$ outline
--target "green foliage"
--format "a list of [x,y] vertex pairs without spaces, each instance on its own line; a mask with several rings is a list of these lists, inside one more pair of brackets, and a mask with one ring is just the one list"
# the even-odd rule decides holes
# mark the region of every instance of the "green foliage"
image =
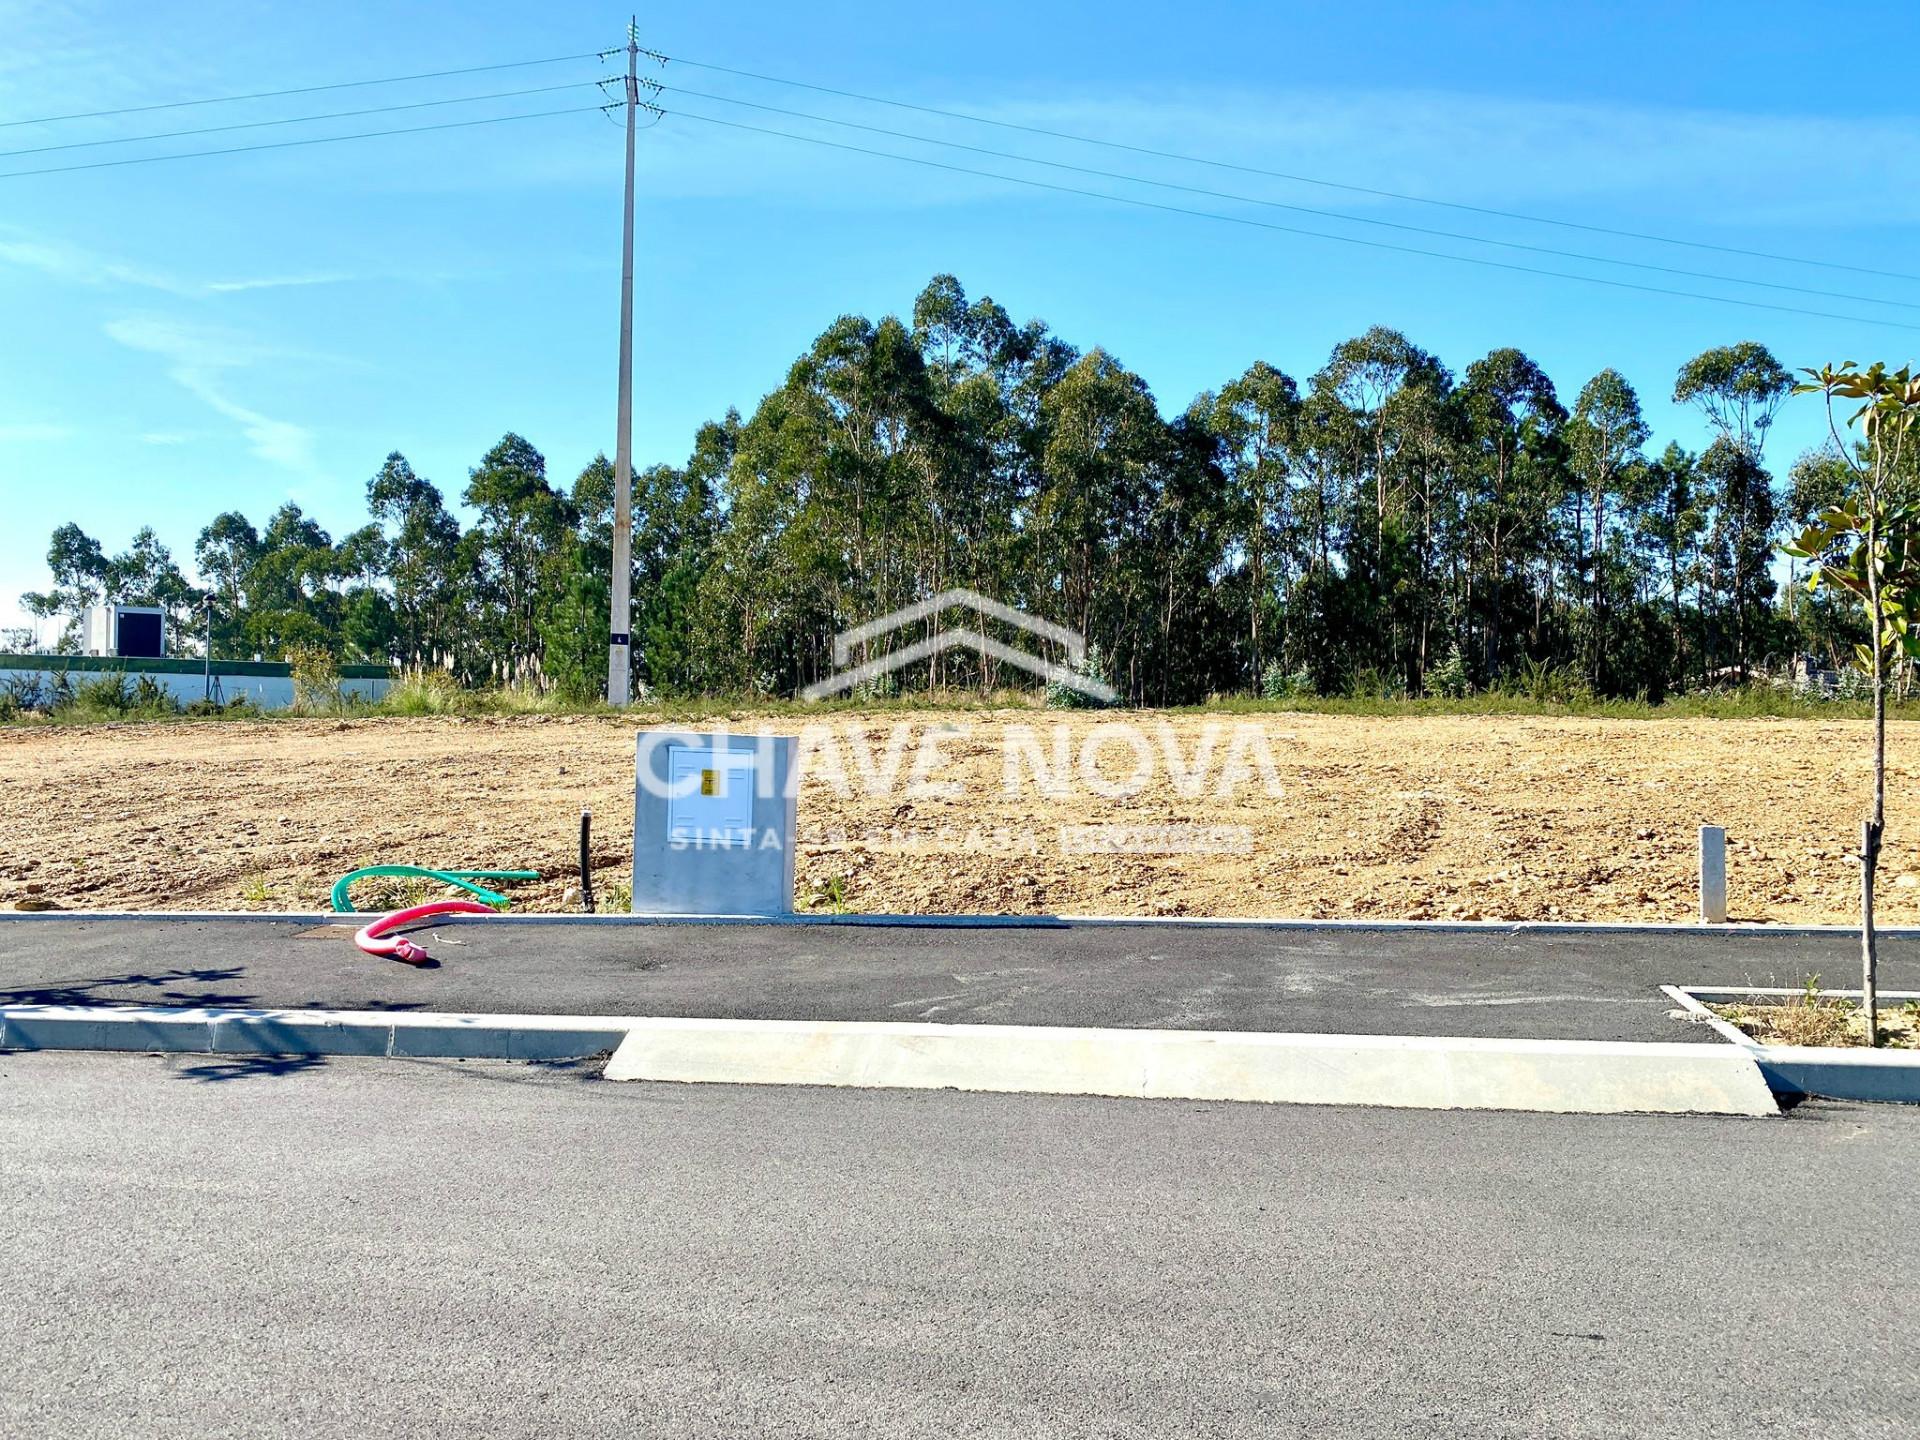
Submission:
[[[1920,506],[1905,502],[1875,503],[1872,499],[1853,496],[1823,511],[1796,538],[1780,547],[1785,554],[1812,563],[1807,585],[1812,592],[1824,585],[1850,594],[1864,606],[1879,607],[1879,647],[1882,657],[1897,653],[1909,659],[1920,659],[1920,626],[1915,626],[1914,606],[1920,599]],[[1874,637],[1870,632],[1867,641],[1855,645],[1851,659],[1861,674],[1876,673]]]
[[463,713],[475,707],[476,694],[463,688],[455,677],[447,671],[434,669],[415,669],[404,674],[389,686],[377,707],[381,713],[410,716],[426,716]]
[[26,714],[51,710],[53,703],[54,685],[38,671],[14,671],[0,677],[0,712],[8,719],[16,719]]
[[[1107,702],[1064,680],[1048,680],[1044,693],[1044,704],[1049,709],[1072,710],[1105,708]],[[1087,680],[1104,684],[1110,683],[1105,660],[1098,646],[1088,646],[1083,663],[1076,673]]]
[[1409,692],[1405,679],[1397,673],[1383,670],[1376,666],[1362,666],[1351,678],[1347,693],[1356,698],[1367,700],[1401,700],[1407,698]]
[[1794,390],[1861,402],[1848,421],[1862,430],[1869,449],[1865,467],[1850,459],[1858,489],[1824,508],[1781,550],[1790,557],[1809,562],[1808,591],[1816,593],[1824,586],[1852,597],[1864,609],[1868,622],[1866,639],[1853,647],[1853,663],[1878,683],[1890,657],[1920,658],[1920,629],[1913,610],[1920,601],[1920,503],[1895,492],[1889,482],[1897,474],[1914,431],[1920,424],[1920,380],[1907,369],[1890,371],[1881,363],[1863,370],[1851,364],[1806,372],[1809,378]]
[[543,684],[568,701],[583,702],[605,697],[607,686],[610,600],[607,580],[583,568],[570,565],[565,571],[564,589],[537,623],[543,646],[539,675]]
[[346,704],[339,664],[332,652],[319,645],[301,644],[288,651],[295,707],[302,710],[337,713],[344,709]]
[[1451,645],[1443,662],[1428,675],[1428,693],[1449,699],[1461,699],[1473,693],[1472,678],[1458,643]]
[[182,713],[189,717],[203,719],[214,719],[221,718],[236,719],[253,717],[259,713],[245,694],[239,694],[224,702],[205,698],[188,702]]
[[1593,693],[1584,676],[1573,666],[1544,660],[1524,659],[1502,679],[1501,688],[1509,696],[1524,698],[1545,705],[1569,707],[1586,707],[1594,701]]
[[1305,669],[1289,671],[1277,660],[1272,660],[1261,671],[1261,695],[1265,700],[1276,701],[1312,696],[1316,693],[1311,673]]
[[137,677],[118,671],[107,671],[66,687],[55,687],[50,708],[53,716],[61,721],[90,722],[169,718],[181,713],[181,706],[166,688],[145,674]]
[[1916,429],[1920,429],[1920,380],[1908,369],[1891,370],[1879,363],[1863,369],[1852,362],[1808,371],[1795,393],[1821,393],[1827,404],[1830,427],[1839,440],[1832,412],[1836,399],[1859,402],[1848,423],[1864,436],[1864,456],[1841,454],[1855,474],[1858,489],[1835,505],[1828,506],[1784,549],[1792,557],[1810,562],[1809,589],[1824,586],[1851,596],[1864,610],[1866,637],[1855,649],[1855,667],[1870,678],[1874,718],[1871,805],[1863,830],[1861,848],[1864,1036],[1868,1046],[1877,1043],[1875,879],[1885,831],[1886,719],[1889,662],[1897,658],[1910,665],[1920,654],[1920,630],[1913,625],[1916,594],[1920,592],[1920,505],[1902,493],[1902,474]]
[[[1083,349],[941,274],[898,316],[842,316],[826,327],[754,409],[700,426],[682,463],[645,465],[632,476],[632,619],[636,692],[676,704],[729,696],[781,701],[832,673],[835,634],[951,588],[970,588],[1086,638],[1125,704],[1175,705],[1222,693],[1283,701],[1350,692],[1460,694],[1459,670],[1493,688],[1531,657],[1577,670],[1597,695],[1619,698],[1741,686],[1771,658],[1841,651],[1865,637],[1829,595],[1779,604],[1770,567],[1776,488],[1760,453],[1785,372],[1754,343],[1705,351],[1682,368],[1674,394],[1704,410],[1721,438],[1700,456],[1671,445],[1656,454],[1632,383],[1610,368],[1585,381],[1569,414],[1551,377],[1523,351],[1503,346],[1455,372],[1402,333],[1379,326],[1333,347],[1320,369],[1297,379],[1260,360],[1184,406],[1163,407],[1139,373],[1099,346]],[[599,455],[563,484],[530,440],[509,432],[477,459],[457,494],[476,518],[465,530],[442,488],[391,452],[366,483],[367,522],[341,536],[290,502],[258,522],[235,510],[212,517],[194,547],[218,656],[274,659],[323,649],[340,662],[380,660],[519,708],[591,705],[605,686],[615,469]],[[149,530],[119,554],[70,524],[50,537],[51,588],[22,600],[57,645],[74,645],[69,617],[95,599],[151,599],[172,609],[182,650],[198,642],[206,612]],[[955,646],[861,692],[871,702],[1028,686],[1001,661]],[[1788,494],[1795,523],[1836,501],[1809,477]],[[447,698],[401,686],[393,705],[433,707]]]
[[849,898],[851,883],[849,877],[839,873],[832,873],[816,883],[811,894],[807,898],[807,908],[818,911],[823,910],[836,914],[847,914],[852,908]]
[[1764,345],[1748,340],[1731,346],[1711,348],[1681,366],[1673,392],[1674,402],[1697,405],[1725,439],[1748,452],[1756,455],[1779,407],[1792,389],[1792,377]]

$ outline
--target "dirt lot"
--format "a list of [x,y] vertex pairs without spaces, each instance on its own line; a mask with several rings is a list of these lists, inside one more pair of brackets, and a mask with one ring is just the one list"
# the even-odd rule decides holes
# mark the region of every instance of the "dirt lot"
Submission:
[[[1454,718],[1059,716],[1030,710],[826,716],[848,784],[815,765],[800,798],[799,903],[863,911],[1421,918],[1689,919],[1694,912],[1696,826],[1726,825],[1735,919],[1845,922],[1853,918],[1858,871],[1846,858],[1866,796],[1866,726],[1855,722]],[[598,889],[619,884],[630,858],[634,723],[582,717],[480,717],[140,725],[0,730],[0,907],[322,909],[333,877],[372,862],[539,869],[550,878],[512,888],[519,908],[559,909],[574,875],[578,808],[594,807]],[[1100,724],[1136,727],[1152,776],[1136,795],[1100,796],[1078,771],[1067,797],[1044,795],[1025,765],[1011,794],[1004,788],[1005,742],[1023,726],[1050,760],[1056,722],[1071,758]],[[1911,768],[1918,726],[1895,725],[1883,915],[1889,922],[1920,923],[1920,799]],[[1246,827],[1229,853],[1087,853],[1063,842],[1062,825],[1180,826]],[[1240,742],[1252,776],[1226,786],[1233,726],[1254,725],[1272,754],[1282,794],[1268,795],[1254,753]],[[1109,791],[1141,762],[1125,735],[1111,731],[1092,757],[1093,778]],[[951,784],[957,795],[908,794],[907,785],[929,735],[935,748],[921,778]],[[907,726],[896,784],[883,785],[888,735]],[[735,730],[797,731],[789,720],[735,720]],[[1219,726],[1209,771],[1196,754],[1207,724]],[[1184,796],[1163,760],[1170,747],[1188,769]]]

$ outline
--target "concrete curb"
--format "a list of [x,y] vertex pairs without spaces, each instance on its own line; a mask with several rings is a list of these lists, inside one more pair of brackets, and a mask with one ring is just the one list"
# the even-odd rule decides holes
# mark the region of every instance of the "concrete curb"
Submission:
[[1462,1109],[1530,1110],[1563,1113],[1659,1112],[1760,1116],[1779,1113],[1760,1070],[1743,1049],[1685,1044],[1460,1039],[1007,1026],[440,1014],[404,1012],[19,1005],[0,1008],[0,1049],[569,1060],[614,1049],[605,1078],[744,1084],[795,1084]]
[[1414,1108],[1524,1110],[1563,1113],[1699,1113],[1754,1116],[1778,1114],[1777,1105],[1752,1057],[1734,1049],[1699,1045],[893,1023],[650,1019],[635,1025],[607,1065],[605,1079],[965,1090]]
[[[1805,995],[1805,990],[1775,987],[1662,986],[1665,992],[1700,1022],[1709,1024],[1752,1057],[1775,1093],[1886,1103],[1920,1104],[1920,1051],[1770,1045],[1757,1041],[1711,1011],[1707,1003],[1790,999]],[[1815,990],[1818,998],[1859,1000],[1860,990]],[[1892,991],[1881,993],[1882,1003],[1902,1003],[1920,998],[1920,993]]]
[[[792,914],[783,916],[509,913],[495,916],[454,916],[435,923],[522,926],[770,926],[953,929],[1015,929],[1097,927],[1264,929],[1282,931],[1408,932],[1511,935],[1534,934],[1669,934],[1751,936],[1857,935],[1857,925],[1776,925],[1761,923],[1522,921],[1448,921],[1169,916]],[[290,912],[58,910],[21,912],[0,911],[0,924],[44,922],[252,922],[362,925],[375,917],[373,912]],[[1882,928],[1879,933],[1889,939],[1920,939],[1920,927]]]
[[1920,1052],[1896,1052],[1757,1045],[1750,1048],[1770,1087],[1778,1093],[1886,1103],[1920,1104]]
[[363,1011],[17,1005],[0,1007],[0,1050],[94,1050],[256,1054],[571,1060],[616,1048],[634,1022],[620,1017],[563,1017]]

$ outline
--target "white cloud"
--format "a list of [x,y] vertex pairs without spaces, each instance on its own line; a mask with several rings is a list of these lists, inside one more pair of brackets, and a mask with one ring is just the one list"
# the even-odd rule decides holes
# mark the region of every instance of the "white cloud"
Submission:
[[327,285],[347,282],[355,277],[343,274],[320,272],[318,273],[206,282],[204,288],[207,293],[214,294],[238,293],[259,290]]
[[14,238],[0,238],[0,263],[33,270],[63,280],[88,287],[127,286],[148,289],[178,297],[198,299],[250,291],[342,283],[354,277],[328,272],[211,280],[188,279],[147,267],[131,264],[64,242],[53,242],[9,228],[5,233]]
[[232,401],[207,379],[175,370],[173,377],[218,413],[240,424],[256,457],[287,469],[309,474],[314,470],[313,432],[293,422],[274,419]]
[[105,328],[110,338],[131,349],[160,356],[169,362],[168,376],[220,415],[238,424],[257,458],[304,475],[314,472],[313,432],[296,423],[271,417],[232,398],[224,379],[230,372],[247,369],[269,356],[284,356],[281,352],[234,333],[158,317],[131,317],[109,323]]

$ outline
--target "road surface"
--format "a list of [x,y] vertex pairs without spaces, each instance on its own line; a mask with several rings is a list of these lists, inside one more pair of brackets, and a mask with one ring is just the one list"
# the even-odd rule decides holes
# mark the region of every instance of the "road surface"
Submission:
[[1920,1111],[1810,1103],[1770,1121],[1410,1112],[960,1094],[604,1084],[583,1071],[493,1064],[45,1054],[0,1056],[0,1433],[25,1436],[621,1436],[1145,1437],[1910,1436],[1920,1412],[1920,1229],[1913,1225]]
[[[535,925],[456,921],[422,932],[439,968],[422,970],[358,953],[344,922],[0,919],[0,1003],[198,1004],[834,1020],[883,1020],[1523,1038],[1713,1042],[1710,1029],[1674,1023],[1661,983],[1797,985],[1812,972],[1839,986],[1857,973],[1857,941],[1840,934],[1279,928],[1233,925],[824,926],[820,925]],[[1886,940],[1881,985],[1888,990],[1920,988],[1920,939]]]

